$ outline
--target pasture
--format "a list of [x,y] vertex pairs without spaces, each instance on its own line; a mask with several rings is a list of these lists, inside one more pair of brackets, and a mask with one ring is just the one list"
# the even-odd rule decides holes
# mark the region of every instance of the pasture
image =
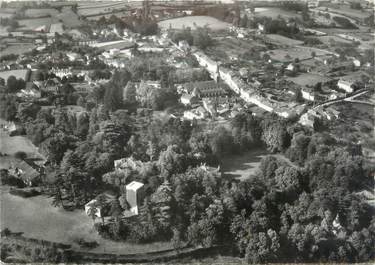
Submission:
[[210,28],[212,30],[220,30],[228,28],[230,25],[229,23],[223,22],[215,18],[207,16],[188,16],[184,17],[169,19],[162,21],[158,23],[159,27],[163,29],[167,29],[171,26],[174,29],[181,29],[185,27],[190,27],[193,29],[197,27],[202,27],[206,26]]
[[285,49],[276,49],[268,51],[266,52],[270,55],[271,59],[276,61],[283,62],[288,62],[292,61],[297,58],[300,60],[304,60],[312,58],[312,52],[315,52],[316,57],[317,56],[321,56],[325,55],[332,54],[331,52],[315,48],[309,47],[296,46],[291,48]]
[[55,16],[59,13],[57,9],[50,8],[47,8],[43,9],[27,9],[25,12],[25,16],[28,17],[32,18],[35,17],[54,16]]
[[20,29],[28,30],[32,30],[38,27],[46,25],[48,29],[52,23],[58,23],[58,18],[56,17],[46,17],[44,18],[25,19],[22,19],[18,20],[19,23],[22,28]]
[[274,7],[269,7],[265,8],[255,8],[255,16],[260,17],[266,16],[275,19],[279,17],[280,16],[286,19],[290,18],[294,18],[296,17],[301,18],[301,15],[295,12],[286,10],[280,8]]
[[274,42],[275,42],[281,45],[286,45],[290,46],[301,45],[303,44],[303,41],[293,39],[277,34],[266,34],[267,38]]

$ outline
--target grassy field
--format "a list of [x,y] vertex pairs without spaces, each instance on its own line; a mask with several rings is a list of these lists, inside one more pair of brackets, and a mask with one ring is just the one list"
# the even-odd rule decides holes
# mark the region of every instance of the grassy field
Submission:
[[[28,52],[32,50],[35,46],[34,44],[30,44],[24,43],[26,44],[22,44],[10,45],[4,49],[0,51],[1,55],[13,54],[17,54],[20,55],[26,52]],[[1,73],[0,71],[0,75],[1,77]]]
[[287,79],[301,86],[311,85],[315,85],[316,83],[329,81],[330,79],[321,75],[309,73],[303,73],[295,77],[288,77]]
[[[21,70],[16,70],[4,71],[0,72],[0,77],[4,79],[5,80],[7,80],[9,76],[15,76],[16,78],[20,78],[25,79],[26,75],[28,71],[27,69],[19,69]],[[1,138],[3,137],[2,135]]]
[[222,163],[222,170],[226,176],[236,178],[241,180],[245,180],[256,173],[258,171],[261,159],[269,154],[265,149],[255,149],[257,150],[252,150],[244,153],[240,155],[236,155],[230,156],[224,159]]
[[170,27],[170,26],[174,29],[181,29],[184,27],[191,27],[193,30],[196,26],[200,27],[207,26],[211,29],[214,30],[220,30],[228,28],[231,24],[224,22],[220,21],[215,18],[207,16],[186,16],[188,17],[175,18],[162,21],[158,23],[159,27],[166,29]]
[[96,3],[92,3],[78,6],[78,14],[84,16],[98,15],[102,13],[109,12],[117,9],[121,9],[127,6],[126,5],[126,4],[122,2],[114,2],[100,3]]
[[[39,153],[37,148],[36,146],[32,144],[30,140],[23,136],[16,136],[10,137],[7,132],[0,130],[0,152],[5,153],[9,155],[12,155],[19,151],[22,151],[28,154],[28,157],[37,158],[43,158],[43,156]],[[1,156],[0,159],[1,161]]]
[[45,8],[47,9],[28,9],[25,11],[25,15],[28,17],[38,17],[50,15],[51,16],[55,16],[59,13],[57,9],[49,8]]
[[255,8],[255,16],[261,17],[264,16],[271,17],[275,19],[276,18],[279,16],[283,17],[284,18],[293,18],[297,17],[301,18],[301,15],[296,13],[296,12],[285,10],[280,8],[268,7],[266,8]]
[[[24,236],[29,237],[57,242],[72,244],[75,238],[83,238],[89,241],[96,240],[100,245],[90,251],[100,253],[114,253],[131,254],[154,251],[163,250],[171,248],[171,243],[135,244],[123,243],[106,240],[100,237],[97,232],[93,229],[93,221],[85,214],[83,210],[78,210],[69,212],[51,206],[51,199],[43,196],[39,196],[26,199],[9,194],[7,187],[1,187],[0,201],[1,209],[1,229],[8,228],[15,232],[24,232]],[[72,245],[76,248],[79,246]]]
[[62,21],[64,25],[65,26],[69,28],[70,27],[76,27],[81,25],[83,23],[78,19],[78,15],[72,11],[70,7],[63,7],[61,13],[57,14],[57,18],[62,20]]
[[53,23],[58,23],[58,19],[55,17],[47,17],[43,18],[27,19],[22,19],[18,20],[19,23],[23,30],[24,29],[29,29],[31,30],[41,26],[45,25],[48,27]]
[[310,47],[294,47],[293,48],[283,49],[268,50],[267,52],[270,56],[272,60],[274,60],[282,62],[288,62],[292,61],[297,58],[301,60],[312,58],[311,54],[314,50],[316,56],[320,56],[330,54],[330,52]]
[[301,41],[297,40],[282,36],[283,35],[273,34],[266,34],[266,35],[269,39],[278,43],[282,45],[286,45],[291,46],[299,45],[303,44],[303,41]]

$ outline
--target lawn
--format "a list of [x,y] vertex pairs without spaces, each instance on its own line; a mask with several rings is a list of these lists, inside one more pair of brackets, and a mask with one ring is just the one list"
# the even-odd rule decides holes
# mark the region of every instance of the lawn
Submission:
[[208,26],[210,29],[215,30],[220,30],[228,28],[230,25],[229,23],[223,22],[215,18],[207,16],[187,16],[185,17],[169,19],[159,22],[158,24],[160,28],[167,29],[171,26],[174,29],[181,29],[184,27],[191,27],[191,28]]
[[[115,242],[101,238],[93,228],[93,220],[86,215],[83,210],[77,210],[70,212],[57,208],[51,206],[51,199],[44,196],[38,196],[26,199],[9,194],[7,187],[1,187],[0,201],[1,209],[1,230],[6,227],[15,232],[24,232],[24,236],[29,237],[57,242],[72,244],[74,239],[79,238],[83,238],[89,241],[95,240],[99,243],[98,247],[89,251],[100,253],[105,253],[132,254],[170,249],[172,244],[163,242],[148,244],[135,244]],[[77,244],[72,246],[78,248]]]
[[[43,156],[39,153],[37,148],[36,146],[32,144],[30,140],[23,136],[16,136],[10,137],[7,132],[0,130],[0,151],[1,153],[5,153],[9,155],[14,155],[16,152],[21,151],[25,152],[30,158],[43,158]],[[2,158],[0,156],[0,162]]]
[[256,149],[244,153],[240,155],[234,155],[226,157],[222,162],[222,170],[226,176],[236,178],[242,180],[247,180],[250,176],[255,175],[259,168],[260,163],[262,158],[270,154],[264,149]]

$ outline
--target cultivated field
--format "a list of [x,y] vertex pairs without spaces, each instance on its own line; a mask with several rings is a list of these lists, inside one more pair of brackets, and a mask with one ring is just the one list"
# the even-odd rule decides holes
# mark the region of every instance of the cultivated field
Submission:
[[330,80],[330,79],[324,76],[316,74],[308,73],[303,73],[295,77],[288,77],[287,79],[303,87],[307,85],[314,85],[320,82],[325,82]]
[[65,26],[69,28],[70,27],[76,27],[81,25],[83,23],[78,19],[78,15],[72,11],[70,7],[63,7],[61,13],[57,14],[57,18],[62,20],[62,21],[64,25]]
[[108,12],[114,11],[118,9],[121,9],[126,7],[125,3],[121,2],[116,2],[102,3],[94,2],[92,3],[79,5],[78,8],[78,14],[84,16],[88,16],[97,15]]
[[49,16],[55,16],[59,13],[57,9],[49,8],[45,8],[47,9],[27,9],[25,12],[26,17],[39,17],[51,15]]
[[312,58],[312,52],[315,52],[316,56],[320,56],[324,55],[331,54],[330,52],[315,48],[309,47],[292,47],[294,48],[284,49],[276,49],[266,52],[270,55],[271,59],[276,61],[283,62],[288,62],[292,61],[297,58],[300,60],[304,60],[307,59]]
[[56,17],[47,17],[43,18],[27,19],[22,19],[18,20],[19,23],[23,30],[24,29],[28,29],[32,30],[38,27],[45,25],[48,27],[53,23],[58,23],[58,18]]
[[282,9],[280,8],[268,7],[266,8],[255,8],[255,16],[261,17],[264,16],[271,17],[274,19],[280,16],[284,18],[293,18],[297,17],[301,18],[301,15],[300,15],[295,12]]
[[275,34],[266,34],[267,38],[282,45],[286,45],[291,46],[299,45],[303,44],[303,41],[292,39],[281,35]]
[[174,29],[181,29],[184,27],[190,27],[193,29],[197,27],[201,27],[208,26],[210,29],[215,30],[220,30],[228,28],[230,25],[229,23],[223,22],[215,18],[207,16],[185,16],[187,17],[176,18],[165,20],[158,23],[159,27],[164,28],[162,29],[167,29],[171,26]]

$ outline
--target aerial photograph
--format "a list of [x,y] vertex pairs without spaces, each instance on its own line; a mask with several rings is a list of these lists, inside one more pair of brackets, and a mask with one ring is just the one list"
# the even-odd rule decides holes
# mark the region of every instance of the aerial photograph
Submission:
[[2,264],[36,263],[61,264],[252,264],[375,264],[375,98],[374,91],[375,7],[372,0],[103,0],[0,0],[0,260]]

